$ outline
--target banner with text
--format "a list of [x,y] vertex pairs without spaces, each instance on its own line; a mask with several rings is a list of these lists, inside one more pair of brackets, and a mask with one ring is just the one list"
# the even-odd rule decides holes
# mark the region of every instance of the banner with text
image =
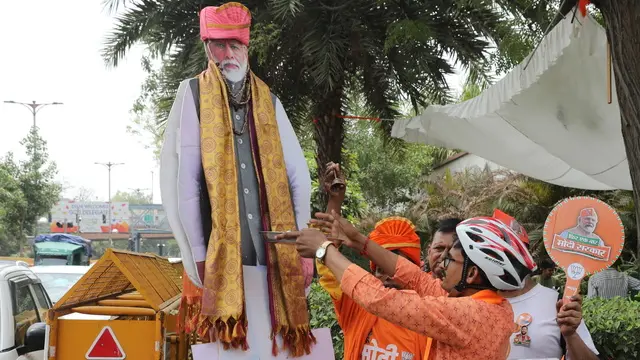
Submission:
[[126,202],[111,202],[111,219],[109,220],[109,202],[77,202],[70,200],[62,200],[55,204],[51,210],[50,229],[51,233],[109,233],[109,221],[111,224],[112,232],[125,233],[129,232],[130,215],[129,204]]

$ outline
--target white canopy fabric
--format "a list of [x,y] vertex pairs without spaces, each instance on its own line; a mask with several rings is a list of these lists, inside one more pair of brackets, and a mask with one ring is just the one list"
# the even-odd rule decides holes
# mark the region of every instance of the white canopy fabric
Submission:
[[569,16],[558,24],[544,39],[525,70],[526,60],[517,66],[501,80],[477,97],[459,104],[443,106],[431,106],[421,115],[410,119],[397,121],[393,127],[392,136],[416,143],[425,143],[450,148],[462,149],[525,175],[551,183],[569,187],[598,190],[617,189],[632,189],[631,180],[621,130],[620,115],[613,78],[612,83],[612,103],[608,105],[607,96],[606,35],[604,29],[591,17],[582,18],[579,14],[574,20]]

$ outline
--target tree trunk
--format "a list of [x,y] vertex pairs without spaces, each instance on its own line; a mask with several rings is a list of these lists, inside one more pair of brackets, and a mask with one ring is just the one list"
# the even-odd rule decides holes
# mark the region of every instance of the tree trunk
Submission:
[[[327,163],[331,162],[342,163],[342,149],[344,137],[344,120],[335,116],[341,114],[342,101],[341,100],[342,91],[336,90],[317,105],[316,116],[314,119],[314,138],[317,149],[316,154],[317,172],[319,183],[322,189],[322,181]],[[327,201],[327,197],[324,188],[321,192],[321,208],[325,208]]]
[[[640,2],[636,0],[600,0],[592,2],[601,10],[605,20],[607,35],[611,48],[613,70],[615,77],[616,89],[621,116],[622,130],[633,187],[637,229],[640,233],[640,24],[638,20],[640,16]],[[640,257],[640,236],[639,238],[637,252]]]
[[25,257],[24,250],[25,241],[24,230],[22,223],[19,227],[18,236],[17,243],[18,241],[19,252],[19,256],[21,257]]

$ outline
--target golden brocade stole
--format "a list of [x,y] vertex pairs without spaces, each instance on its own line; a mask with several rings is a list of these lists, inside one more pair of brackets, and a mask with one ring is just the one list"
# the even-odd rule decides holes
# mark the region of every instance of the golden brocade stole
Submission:
[[[210,60],[208,69],[199,75],[201,156],[211,207],[212,231],[209,239],[205,266],[204,285],[197,329],[199,337],[221,342],[227,347],[247,349],[247,325],[243,282],[237,165],[227,89],[218,67]],[[277,231],[288,231],[296,229],[295,217],[275,111],[269,87],[250,72],[251,97],[254,137],[251,141],[258,146],[254,151],[254,160],[261,188],[262,210],[266,230]],[[267,244],[267,268],[272,327],[273,355],[277,354],[276,335],[282,335],[284,346],[294,358],[310,353],[311,344],[315,341],[310,328],[301,262],[295,247],[287,244]]]

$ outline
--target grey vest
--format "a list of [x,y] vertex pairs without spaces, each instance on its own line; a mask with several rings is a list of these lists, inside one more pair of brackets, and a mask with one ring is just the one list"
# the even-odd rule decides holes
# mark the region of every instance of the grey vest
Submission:
[[[242,135],[233,134],[236,157],[236,164],[238,179],[239,208],[241,232],[241,249],[243,265],[266,265],[266,250],[260,234],[262,225],[258,179],[251,143],[249,125]],[[212,228],[211,217],[211,210],[206,182],[203,169],[201,172],[200,191],[201,215],[203,222],[203,233],[207,247]],[[246,104],[236,111],[232,105],[230,109],[235,129],[241,130],[248,109]],[[199,89],[198,78],[189,80],[189,84],[193,93],[197,112],[199,119]],[[276,103],[276,96],[271,94],[274,107]],[[247,121],[254,121],[250,117]]]

